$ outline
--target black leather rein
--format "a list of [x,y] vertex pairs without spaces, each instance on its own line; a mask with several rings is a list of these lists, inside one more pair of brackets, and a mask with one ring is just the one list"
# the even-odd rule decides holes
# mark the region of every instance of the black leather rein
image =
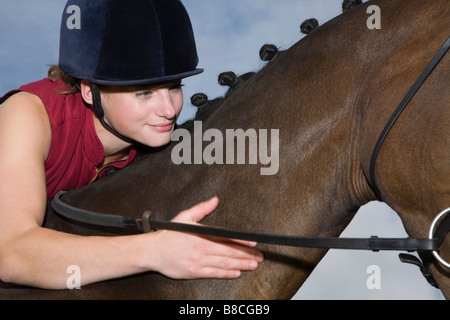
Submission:
[[[148,211],[143,214],[142,218],[136,218],[107,214],[102,214],[73,207],[63,202],[61,199],[65,192],[61,192],[56,195],[51,204],[54,210],[61,215],[69,219],[93,225],[126,229],[133,231],[148,232],[162,229],[217,237],[258,242],[267,244],[289,246],[315,248],[340,249],[367,250],[378,251],[382,250],[407,251],[438,251],[443,238],[424,239],[406,238],[379,238],[375,236],[368,238],[332,238],[310,237],[267,234],[253,232],[241,231],[223,228],[179,223],[156,220],[151,220],[151,215]],[[450,230],[450,219],[448,219],[448,224],[447,229]]]

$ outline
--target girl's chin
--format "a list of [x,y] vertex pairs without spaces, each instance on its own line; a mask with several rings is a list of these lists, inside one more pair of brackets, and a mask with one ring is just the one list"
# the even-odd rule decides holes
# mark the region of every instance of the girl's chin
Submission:
[[161,134],[155,135],[155,134],[148,136],[144,136],[140,139],[136,140],[139,142],[150,147],[160,147],[166,145],[171,141],[172,131],[170,131],[163,134]]

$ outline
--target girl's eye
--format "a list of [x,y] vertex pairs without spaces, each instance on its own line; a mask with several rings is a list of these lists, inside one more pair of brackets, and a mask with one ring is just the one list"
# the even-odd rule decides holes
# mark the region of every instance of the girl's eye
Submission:
[[[139,91],[135,93],[136,97],[141,98],[147,98],[153,95],[154,91],[150,90],[142,90],[144,91]],[[175,83],[167,87],[171,91],[177,91],[181,90],[183,85],[180,83]]]
[[136,97],[148,97],[153,93],[150,91],[141,91],[143,92],[138,92],[136,93]]

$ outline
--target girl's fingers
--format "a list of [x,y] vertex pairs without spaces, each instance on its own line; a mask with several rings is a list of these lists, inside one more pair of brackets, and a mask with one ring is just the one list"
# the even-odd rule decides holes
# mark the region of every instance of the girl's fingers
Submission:
[[183,223],[197,223],[205,217],[216,209],[219,203],[219,199],[216,197],[214,197],[209,200],[198,204],[187,210],[181,212],[178,216],[173,219],[173,221]]

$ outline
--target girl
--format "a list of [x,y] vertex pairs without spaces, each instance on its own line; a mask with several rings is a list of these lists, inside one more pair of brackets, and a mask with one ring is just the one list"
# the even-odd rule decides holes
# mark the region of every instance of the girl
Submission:
[[[168,144],[183,103],[181,79],[200,73],[192,28],[187,13],[179,0],[134,0],[125,2],[120,0],[69,0],[64,10],[61,26],[60,57],[58,66],[51,67],[48,78],[24,86],[8,93],[0,101],[0,215],[0,279],[6,282],[51,289],[66,289],[67,267],[71,265],[80,266],[82,285],[148,271],[156,271],[172,278],[237,278],[243,270],[255,270],[263,258],[252,242],[226,240],[220,241],[198,236],[168,231],[121,237],[85,237],[62,233],[42,227],[47,202],[59,191],[77,188],[104,177],[108,167],[121,168],[132,162],[136,154],[135,147],[139,144],[156,147]],[[195,224],[218,207],[218,198],[213,198],[179,214],[173,221]],[[28,195],[25,202],[22,194]]]

